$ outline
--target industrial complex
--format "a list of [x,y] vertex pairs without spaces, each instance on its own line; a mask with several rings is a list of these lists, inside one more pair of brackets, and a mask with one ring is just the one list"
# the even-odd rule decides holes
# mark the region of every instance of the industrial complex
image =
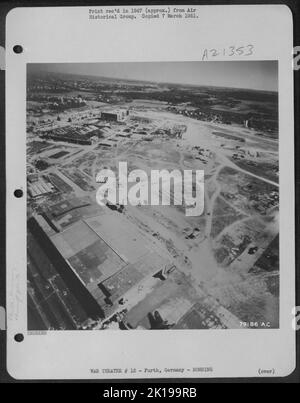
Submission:
[[[29,331],[50,330],[236,329],[255,326],[277,328],[279,324],[279,192],[277,94],[258,92],[250,104],[244,104],[245,92],[218,89],[135,82],[44,73],[38,74],[29,71],[27,93],[27,151],[28,327]],[[116,173],[119,161],[126,161],[129,170],[141,169],[150,174],[151,169],[205,170],[205,212],[199,217],[186,217],[183,206],[120,205],[108,203],[103,206],[97,204],[96,195],[99,184],[98,171],[107,168]],[[230,114],[224,104],[234,102],[236,111]]]

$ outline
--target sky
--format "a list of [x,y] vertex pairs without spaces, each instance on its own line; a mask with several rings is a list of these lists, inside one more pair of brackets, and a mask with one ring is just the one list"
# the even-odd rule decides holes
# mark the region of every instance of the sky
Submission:
[[270,91],[278,91],[278,65],[277,61],[207,61],[203,62],[139,62],[117,63],[64,63],[30,64],[28,72],[44,71],[97,76],[124,79],[184,84],[250,89]]

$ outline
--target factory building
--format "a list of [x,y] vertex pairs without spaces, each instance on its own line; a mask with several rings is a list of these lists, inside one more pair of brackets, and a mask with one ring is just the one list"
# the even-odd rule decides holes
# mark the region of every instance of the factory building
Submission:
[[102,120],[111,121],[115,121],[119,122],[124,121],[126,117],[129,113],[127,110],[117,110],[113,111],[102,111],[101,114],[101,118]]

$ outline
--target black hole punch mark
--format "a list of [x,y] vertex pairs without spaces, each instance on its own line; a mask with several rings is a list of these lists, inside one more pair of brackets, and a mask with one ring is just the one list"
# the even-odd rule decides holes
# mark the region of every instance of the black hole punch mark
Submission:
[[19,333],[14,336],[15,341],[19,343],[24,341],[24,335],[21,333]]
[[15,45],[13,48],[14,53],[19,54],[21,54],[23,51],[23,47],[20,45]]
[[19,198],[23,197],[23,191],[20,189],[16,189],[14,192],[14,196],[17,198]]

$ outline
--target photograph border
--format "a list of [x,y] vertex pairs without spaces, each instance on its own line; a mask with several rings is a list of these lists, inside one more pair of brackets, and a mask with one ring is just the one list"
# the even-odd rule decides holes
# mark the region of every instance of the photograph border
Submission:
[[[299,175],[300,171],[298,158],[295,158],[296,165],[295,169],[296,199],[296,272],[297,305],[300,305],[299,298],[299,252],[300,248],[299,235],[299,228],[298,224],[299,220]],[[297,332],[297,367],[294,373],[285,378],[241,378],[243,379],[234,378],[234,382],[244,382],[245,379],[250,383],[259,382],[278,383],[278,380],[284,381],[281,383],[299,383],[299,332]],[[7,12],[16,6],[20,7],[47,6],[58,6],[58,2],[54,1],[48,1],[44,2],[36,1],[30,1],[26,2],[9,2],[1,4],[1,17],[0,22],[2,22]],[[6,369],[6,360],[1,360],[5,353],[5,335],[0,330],[0,354],[1,358],[0,367],[0,381],[5,380],[9,382],[33,382],[31,381],[16,381],[7,374]],[[1,153],[5,149],[4,106],[4,72],[0,71],[0,86],[1,96],[0,100],[1,110],[0,108],[1,125],[0,129],[1,133]],[[222,378],[214,379],[201,378],[197,379],[182,378],[184,379],[177,379],[176,382],[184,383],[193,382],[191,383],[231,382],[231,380]],[[285,4],[290,8],[294,15],[294,22],[297,20],[296,16],[299,16],[299,4],[295,1],[273,1],[267,3],[274,4]],[[176,378],[168,379],[154,379],[128,379],[128,382],[135,383],[159,383],[174,382]],[[299,133],[299,116],[296,112],[295,114],[295,157],[299,156],[300,148],[299,139],[296,134]],[[295,71],[294,78],[295,102],[295,113],[299,108],[299,73]],[[0,273],[0,306],[5,306],[5,290],[3,286],[5,283],[5,274],[3,269]],[[253,1],[255,2],[235,1],[228,2],[220,1],[213,1],[208,4],[266,4],[266,1]],[[152,2],[131,2],[125,5],[145,5],[182,4],[185,2]],[[1,179],[2,189],[5,189],[5,162],[4,155],[1,155]],[[95,2],[91,0],[89,5],[106,6],[118,5],[118,2]],[[1,267],[5,267],[5,244],[1,243]],[[294,41],[295,45],[299,44],[299,26],[294,25]],[[4,24],[1,24],[0,37],[0,44],[4,43]],[[202,1],[188,1],[189,5],[205,5],[209,3]],[[1,224],[1,241],[5,239],[5,226]],[[103,383],[107,382],[106,380],[85,380],[81,382]],[[74,0],[71,4],[78,6],[87,4],[82,1],[78,1]],[[5,205],[5,194],[1,191],[1,207]],[[59,6],[69,6],[71,2],[59,2]],[[124,380],[109,380],[108,382],[117,383],[124,383]],[[62,379],[55,381],[47,381],[59,383],[64,382]],[[67,381],[78,383],[78,380],[74,381]],[[37,380],[36,382],[44,382]]]

